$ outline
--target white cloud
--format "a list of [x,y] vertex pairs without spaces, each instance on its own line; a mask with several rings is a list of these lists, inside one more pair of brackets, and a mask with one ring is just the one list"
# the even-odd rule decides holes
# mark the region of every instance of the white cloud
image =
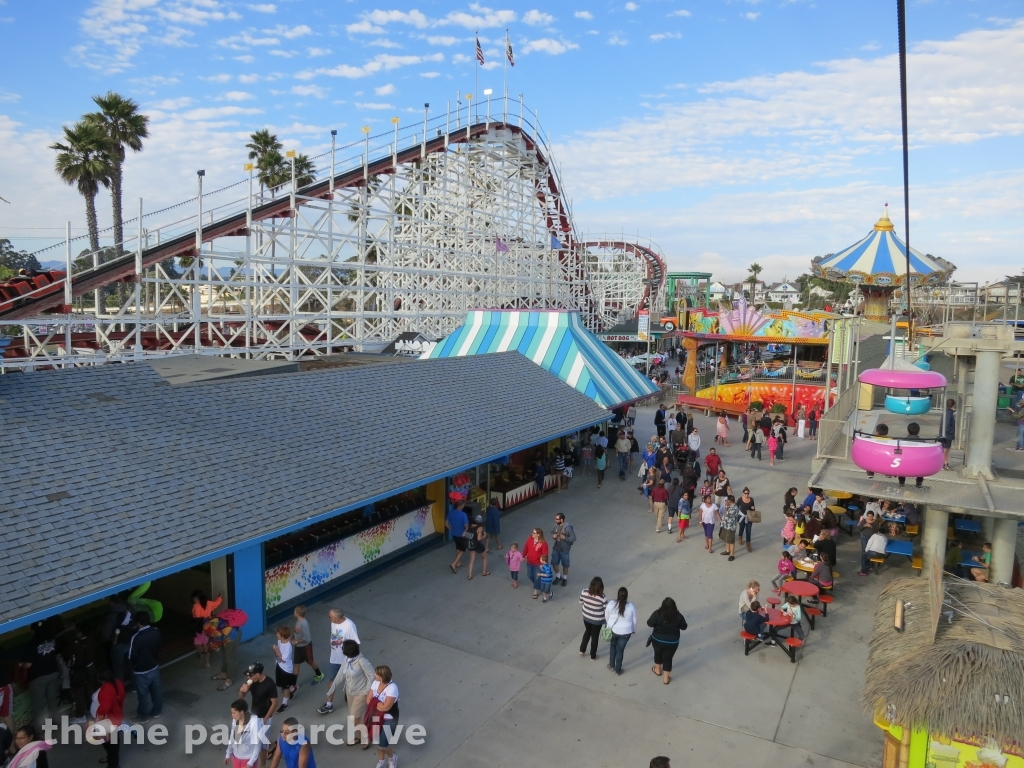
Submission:
[[247,54],[243,54],[232,58],[236,59],[235,60],[243,63],[250,64],[255,61],[255,57],[251,55]]
[[749,20],[755,20],[759,17],[760,13],[758,12],[746,12],[744,15],[745,18]]
[[164,5],[159,5],[143,0],[143,2],[131,3],[126,4],[141,7],[149,6],[153,8],[160,19],[178,24],[189,24],[202,26],[211,21],[238,20],[242,18],[237,12],[221,10],[220,3],[211,0],[175,0]]
[[255,30],[250,29],[229,37],[218,40],[217,43],[222,46],[239,51],[247,51],[250,47],[271,46],[276,46],[280,44],[279,38],[275,36],[258,37],[254,34]]
[[592,13],[584,10],[585,11],[578,11],[574,13],[574,17],[578,19],[591,20],[594,18]]
[[489,28],[504,26],[516,20],[516,12],[509,10],[495,10],[472,3],[470,9],[475,13],[451,12],[434,23],[438,25],[456,25],[471,29]]
[[461,38],[450,36],[428,36],[427,39],[428,43],[432,45],[449,46],[455,45],[457,43],[461,42]]
[[271,14],[276,12],[277,6],[272,3],[264,3],[262,4],[251,4],[247,6],[250,10],[261,13]]
[[[899,93],[892,85],[899,65],[895,54],[870,59],[850,58],[826,62],[812,72],[797,71],[705,84],[691,101],[659,106],[656,115],[625,121],[605,130],[590,131],[559,150],[568,177],[594,197],[709,185],[762,184],[779,179],[808,179],[873,173],[873,156],[898,150],[900,139]],[[912,146],[970,144],[988,137],[1024,135],[1024,83],[1008,73],[1024,70],[1024,25],[1024,21],[1008,29],[970,31],[951,40],[918,44],[909,54],[908,69],[916,73],[910,84]],[[604,159],[599,168],[592,164],[594,156]]]
[[540,38],[542,39],[532,40],[523,45],[520,51],[523,55],[536,51],[544,52],[553,55],[558,55],[579,47],[576,43],[564,42],[549,38]]
[[369,102],[367,103],[356,102],[355,106],[360,109],[369,110],[390,110],[395,109],[393,105],[386,103]]
[[634,11],[638,10],[639,6],[634,2],[628,2],[624,5],[624,9],[628,11]]
[[292,86],[291,93],[302,96],[312,96],[319,99],[325,98],[327,95],[327,91],[323,87],[313,84],[309,84],[305,85],[300,85]]
[[331,68],[323,68],[312,71],[301,72],[294,76],[298,79],[305,80],[311,79],[319,75],[356,79],[384,71],[391,71],[398,68],[428,62],[438,62],[444,60],[444,54],[440,53],[421,56],[412,55],[402,56],[391,54],[379,54],[369,61],[360,66],[341,64]]
[[876,41],[872,41],[862,46],[861,46],[860,50],[867,51],[873,51],[877,50],[882,46]]
[[256,97],[246,91],[229,91],[220,96],[218,100],[231,101],[236,102],[250,100]]
[[554,22],[555,18],[551,15],[537,10],[530,10],[523,16],[522,21],[527,24],[533,26],[547,26]]
[[304,24],[291,27],[280,24],[271,29],[263,29],[264,34],[283,37],[287,39],[294,39],[308,35],[312,33],[312,29],[308,26]]
[[146,87],[157,87],[177,84],[180,82],[179,78],[159,75],[137,78],[132,78],[129,82]]
[[426,28],[429,24],[427,17],[417,9],[407,12],[395,10],[388,11],[382,10],[374,10],[362,14],[360,21],[347,26],[346,31],[356,34],[360,33],[381,34],[385,31],[383,27],[390,23],[400,23],[420,29]]
[[669,33],[657,33],[650,35],[650,39],[655,42],[657,42],[666,39],[681,39],[681,34],[668,32]]
[[609,45],[613,45],[622,46],[628,45],[628,40],[619,36],[618,34],[612,34],[609,38],[607,42]]
[[667,14],[667,17],[691,17],[692,15],[690,11],[685,9],[679,9]]
[[160,100],[152,104],[152,108],[164,112],[174,112],[189,106],[193,103],[193,99],[189,97],[181,97],[177,98]]
[[261,75],[254,73],[250,74],[243,74],[238,76],[239,82],[245,84],[250,84],[258,82],[261,80]]
[[350,24],[346,26],[346,31],[354,34],[358,33],[373,34],[383,34],[386,30],[382,27],[373,24],[366,20],[362,20],[362,21]]
[[399,44],[386,38],[379,38],[370,42],[368,45],[390,49],[395,49],[403,47]]
[[287,51],[279,49],[272,50],[268,52],[272,55],[283,58],[291,58],[298,54],[294,51]]
[[214,75],[200,76],[198,79],[209,82],[223,83],[228,82],[232,79],[232,75],[224,73]]
[[426,72],[420,72],[420,76],[424,78],[432,79],[440,76],[440,73],[435,71],[430,71]]
[[15,93],[4,90],[0,90],[0,102],[16,102],[20,100],[20,95]]
[[331,49],[327,48],[312,47],[307,49],[307,55],[312,58],[317,57],[325,56],[331,54]]
[[186,120],[207,121],[229,116],[262,114],[263,110],[256,108],[246,108],[235,106],[224,106],[226,107],[204,108],[200,108],[188,111],[182,115]]
[[388,84],[381,86],[374,89],[375,94],[379,96],[383,96],[391,94],[395,92],[395,86],[392,84]]
[[456,53],[452,58],[452,64],[462,64],[467,63],[473,60],[467,55],[460,53]]

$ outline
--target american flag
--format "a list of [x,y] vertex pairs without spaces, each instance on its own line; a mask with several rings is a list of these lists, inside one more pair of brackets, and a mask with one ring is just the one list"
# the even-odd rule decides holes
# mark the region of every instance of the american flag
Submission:
[[514,67],[515,65],[513,51],[512,46],[510,40],[508,36],[508,32],[506,30],[506,54],[509,64]]
[[479,64],[482,65],[485,63],[485,60],[481,45],[478,36],[476,38],[476,58]]

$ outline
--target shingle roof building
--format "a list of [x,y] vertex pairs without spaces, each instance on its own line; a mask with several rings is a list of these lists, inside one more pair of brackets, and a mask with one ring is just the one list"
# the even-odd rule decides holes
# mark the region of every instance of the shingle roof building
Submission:
[[606,420],[608,412],[516,352],[475,357],[268,375],[173,387],[146,363],[0,376],[0,469],[3,490],[0,509],[5,545],[0,564],[0,633],[23,624],[29,615],[180,568],[200,557],[210,559],[426,482]]

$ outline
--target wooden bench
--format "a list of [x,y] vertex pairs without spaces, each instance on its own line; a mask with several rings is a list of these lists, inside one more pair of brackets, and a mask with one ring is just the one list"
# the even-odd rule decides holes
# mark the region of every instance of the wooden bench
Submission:
[[701,398],[690,395],[678,395],[676,404],[688,406],[704,410],[706,417],[711,412],[725,412],[731,415],[738,416],[747,410],[747,406],[739,403],[728,403],[708,398]]

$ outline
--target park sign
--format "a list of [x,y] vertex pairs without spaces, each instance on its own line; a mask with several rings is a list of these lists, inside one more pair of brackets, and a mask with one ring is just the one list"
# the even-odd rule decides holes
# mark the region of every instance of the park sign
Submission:
[[639,341],[649,341],[650,321],[649,311],[645,310],[638,311],[638,327],[637,336]]

